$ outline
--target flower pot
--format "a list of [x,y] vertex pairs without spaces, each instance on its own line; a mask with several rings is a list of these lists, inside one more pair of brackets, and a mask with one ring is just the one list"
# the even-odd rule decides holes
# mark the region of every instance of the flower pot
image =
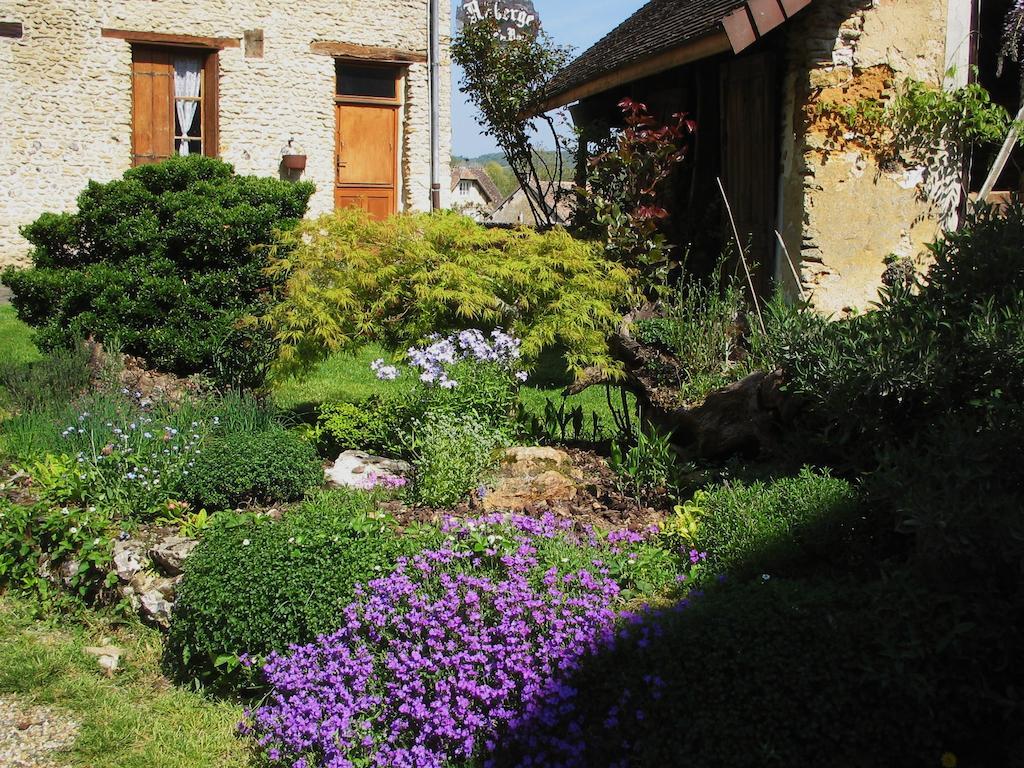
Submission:
[[287,154],[282,156],[282,163],[285,168],[291,170],[303,170],[306,166],[306,155],[289,155]]

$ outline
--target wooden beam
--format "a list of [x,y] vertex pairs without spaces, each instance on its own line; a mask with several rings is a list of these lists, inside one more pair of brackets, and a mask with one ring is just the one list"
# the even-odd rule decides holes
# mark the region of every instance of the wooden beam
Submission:
[[712,34],[626,66],[563,92],[550,97],[540,108],[541,113],[635,81],[696,61],[731,50],[729,38],[725,32],[717,32]]
[[314,41],[309,45],[312,53],[330,56],[336,58],[363,61],[398,64],[427,63],[427,53],[382,47],[361,45],[334,41]]
[[17,39],[23,37],[23,25],[18,22],[0,22],[0,37],[14,38]]
[[753,44],[759,38],[748,12],[748,8],[745,4],[721,20],[725,29],[734,53],[738,53]]
[[101,37],[125,40],[132,43],[147,43],[188,47],[197,47],[211,49],[238,48],[240,44],[238,38],[216,37],[209,37],[141,31],[105,28],[101,30]]
[[763,36],[773,29],[785,22],[786,17],[778,0],[749,0],[748,5],[759,35]]

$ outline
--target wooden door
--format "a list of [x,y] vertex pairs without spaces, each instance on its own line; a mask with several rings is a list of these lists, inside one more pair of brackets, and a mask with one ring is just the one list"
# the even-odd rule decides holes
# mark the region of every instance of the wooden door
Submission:
[[336,176],[335,207],[361,207],[378,220],[396,213],[398,107],[393,105],[338,104],[336,123]]
[[759,293],[767,293],[774,265],[776,208],[778,176],[778,153],[777,126],[780,119],[773,57],[771,53],[758,53],[728,61],[722,65],[722,152],[723,182],[741,239],[749,246],[747,253],[756,267],[754,278]]

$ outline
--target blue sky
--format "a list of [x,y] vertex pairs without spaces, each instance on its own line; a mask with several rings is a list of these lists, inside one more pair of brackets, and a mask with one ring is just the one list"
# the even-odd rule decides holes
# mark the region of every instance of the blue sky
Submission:
[[[647,0],[534,0],[534,4],[545,29],[558,44],[574,46],[576,54],[581,53],[644,4]],[[474,157],[480,154],[496,151],[497,147],[487,138],[480,135],[472,110],[459,90],[461,71],[453,66],[453,87],[452,100],[453,122],[453,153],[462,156]],[[453,15],[460,1],[453,0]]]

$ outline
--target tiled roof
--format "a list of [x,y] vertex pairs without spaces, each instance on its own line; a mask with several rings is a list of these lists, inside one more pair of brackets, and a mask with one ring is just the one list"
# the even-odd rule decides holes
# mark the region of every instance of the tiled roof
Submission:
[[652,0],[572,62],[556,76],[549,89],[550,97],[554,98],[590,81],[637,61],[665,52],[722,29],[721,20],[732,11],[745,4],[745,0]]
[[458,166],[451,169],[451,190],[454,190],[461,179],[474,180],[478,182],[492,205],[497,205],[502,198],[501,194],[496,185],[487,172],[482,167],[474,166]]

